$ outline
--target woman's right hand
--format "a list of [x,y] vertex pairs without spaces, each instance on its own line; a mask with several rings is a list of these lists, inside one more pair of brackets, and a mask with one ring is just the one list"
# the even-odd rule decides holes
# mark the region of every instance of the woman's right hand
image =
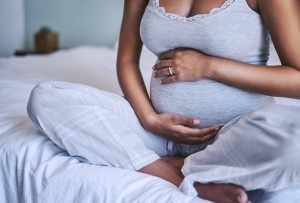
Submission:
[[143,125],[147,130],[153,133],[157,134],[173,141],[177,143],[182,143],[194,145],[203,143],[215,137],[220,130],[220,126],[214,126],[200,129],[196,127],[200,124],[200,121],[192,118],[183,117],[177,116],[170,114],[162,113],[164,114],[155,114],[147,117],[147,122]]

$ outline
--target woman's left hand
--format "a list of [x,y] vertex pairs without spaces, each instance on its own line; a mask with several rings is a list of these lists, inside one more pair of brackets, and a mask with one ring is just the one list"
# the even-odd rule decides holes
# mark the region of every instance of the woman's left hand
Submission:
[[212,57],[211,57],[193,49],[186,49],[183,48],[179,49],[175,49],[164,53],[160,55],[159,59],[159,63],[156,64],[153,68],[154,72],[152,77],[165,77],[161,81],[162,84],[168,84],[176,82],[190,81],[196,81],[202,79],[206,77],[206,73],[208,70],[210,61]]

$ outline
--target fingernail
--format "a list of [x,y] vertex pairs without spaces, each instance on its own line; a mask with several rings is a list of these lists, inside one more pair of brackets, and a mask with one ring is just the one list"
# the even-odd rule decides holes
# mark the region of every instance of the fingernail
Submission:
[[200,121],[198,120],[193,120],[193,124],[196,125],[200,124]]

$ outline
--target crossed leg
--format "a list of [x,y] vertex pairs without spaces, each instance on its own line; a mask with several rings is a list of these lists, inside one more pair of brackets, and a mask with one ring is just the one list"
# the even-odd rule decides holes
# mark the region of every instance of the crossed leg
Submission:
[[200,188],[198,183],[195,191],[195,182],[200,183],[231,183],[237,185],[241,185],[248,191],[263,189],[267,192],[278,191],[300,183],[300,160],[298,156],[300,148],[300,108],[289,106],[273,104],[249,113],[225,125],[219,133],[215,142],[204,150],[191,155],[186,158],[182,171],[185,177],[183,182],[179,187],[186,193],[192,195],[196,195]]
[[[153,134],[144,130],[141,125],[129,103],[122,97],[87,86],[83,85],[61,82],[47,82],[39,85],[33,89],[28,105],[28,112],[29,116],[35,125],[47,136],[60,147],[69,152],[69,154],[86,162],[101,165],[111,166],[138,171],[159,177],[179,186],[183,180],[183,176],[180,170],[183,162],[179,160],[175,161],[167,161],[159,158],[168,155],[166,148],[168,141],[161,137]],[[248,200],[246,193],[240,186],[229,184],[199,184],[199,196],[216,202],[225,203],[246,203]]]

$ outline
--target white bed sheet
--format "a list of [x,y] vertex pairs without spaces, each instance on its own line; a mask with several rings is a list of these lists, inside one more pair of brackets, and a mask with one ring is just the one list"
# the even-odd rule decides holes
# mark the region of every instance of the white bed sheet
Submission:
[[[74,49],[62,51],[49,55],[41,56],[15,57],[0,59],[0,154],[1,158],[0,167],[0,201],[9,203],[20,202],[98,202],[115,203],[119,202],[126,203],[141,202],[150,203],[181,202],[179,203],[209,202],[198,198],[187,197],[183,194],[173,185],[161,179],[151,176],[132,171],[88,164],[79,161],[58,147],[34,128],[27,116],[26,105],[30,91],[37,82],[48,80],[62,80],[82,83],[121,94],[117,81],[115,68],[116,50],[100,47],[80,47]],[[155,61],[155,56],[145,50],[142,56],[141,66],[146,84],[149,84],[152,69],[150,68]],[[275,195],[256,193],[256,202],[262,202],[257,199],[264,199],[264,202],[270,202]],[[298,105],[298,100],[283,100],[288,103]]]

